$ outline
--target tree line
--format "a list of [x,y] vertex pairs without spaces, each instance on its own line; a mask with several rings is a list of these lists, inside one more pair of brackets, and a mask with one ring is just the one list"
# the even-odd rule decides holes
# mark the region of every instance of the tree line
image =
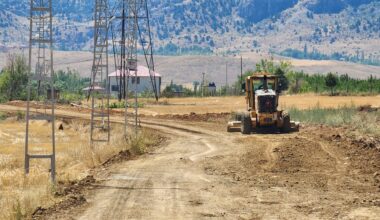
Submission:
[[[245,73],[244,78],[256,72],[267,72],[278,76],[279,78],[280,90],[289,94],[308,93],[339,95],[377,94],[380,93],[380,79],[375,77],[372,75],[366,79],[360,79],[349,77],[348,74],[340,74],[330,72],[326,74],[307,74],[302,71],[295,71],[293,70],[290,62],[282,61],[277,65],[273,60],[262,60],[256,65],[256,69]],[[242,83],[240,77],[237,81],[236,86]]]
[[279,53],[279,55],[299,59],[323,60],[331,60],[344,61],[363,64],[365,65],[369,65],[380,66],[380,61],[376,57],[371,54],[369,56],[365,56],[364,51],[356,51],[356,55],[350,55],[337,52],[333,53],[330,55],[324,54],[313,48],[313,49],[310,53],[308,50],[307,45],[305,45],[303,51],[295,49],[291,49],[289,48]]
[[193,82],[193,89],[186,88],[173,82],[164,89],[162,93],[162,97],[173,97],[177,95],[182,97],[201,96],[217,96],[240,95],[244,95],[241,86],[243,82],[242,81],[253,74],[259,72],[267,72],[278,76],[279,80],[279,90],[283,93],[292,94],[313,93],[325,95],[371,95],[380,93],[380,79],[373,76],[371,76],[367,79],[360,79],[349,77],[348,74],[344,74],[340,75],[336,73],[316,74],[307,74],[302,71],[297,71],[293,70],[291,63],[287,61],[283,61],[276,63],[271,59],[264,59],[257,63],[255,69],[246,71],[243,75],[243,77],[238,76],[237,80],[231,85],[218,87],[213,93],[209,92],[207,86],[203,89],[201,83],[197,82]]
[[[0,102],[4,102],[16,100],[27,100],[28,71],[28,66],[26,59],[23,55],[15,54],[9,54],[7,58],[7,63],[5,67],[0,71]],[[88,78],[82,78],[78,72],[73,70],[67,69],[66,71],[60,70],[54,73],[54,88],[60,91],[60,101],[65,102],[69,101],[78,100],[82,98],[83,94],[82,89],[89,85],[90,79]],[[37,82],[31,81],[32,91],[36,91],[38,87]],[[36,100],[38,95],[34,92],[30,94],[32,100]]]

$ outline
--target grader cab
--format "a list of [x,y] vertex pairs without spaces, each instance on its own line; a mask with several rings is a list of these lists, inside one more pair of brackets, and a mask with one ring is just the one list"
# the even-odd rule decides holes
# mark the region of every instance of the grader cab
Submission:
[[248,134],[261,128],[265,128],[273,130],[279,130],[282,132],[298,131],[300,123],[291,121],[289,115],[282,110],[278,110],[279,98],[280,91],[279,90],[279,81],[277,76],[266,73],[258,73],[246,78],[245,83],[243,83],[242,88],[246,92],[247,112],[236,114],[235,120],[228,123],[227,130],[229,132],[239,130],[244,134]]

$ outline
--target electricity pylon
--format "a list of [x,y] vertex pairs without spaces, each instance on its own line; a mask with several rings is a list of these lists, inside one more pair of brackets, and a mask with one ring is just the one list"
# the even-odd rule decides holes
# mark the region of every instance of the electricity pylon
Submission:
[[109,19],[108,14],[108,0],[96,0],[94,14],[94,42],[93,59],[91,80],[91,84],[89,88],[89,98],[91,98],[91,132],[90,136],[91,146],[96,142],[109,142],[110,138],[110,118],[109,101],[110,95],[108,71],[108,26]]
[[[30,23],[29,46],[29,58],[27,96],[26,128],[25,145],[25,173],[28,174],[30,166],[30,159],[50,159],[50,170],[52,181],[55,182],[55,105],[55,98],[53,63],[52,14],[52,0],[30,0]],[[49,153],[39,152],[34,149],[36,144],[32,140],[36,138],[30,138],[31,134],[30,129],[30,120],[46,120],[50,122],[51,126],[51,132],[49,136],[51,143],[49,143],[51,149]],[[30,107],[30,102],[32,98],[39,100],[45,100],[40,108],[44,109],[44,113],[38,112],[32,113]],[[36,82],[36,86],[34,86],[34,82]],[[35,152],[33,154],[29,152]]]
[[143,52],[145,61],[149,70],[152,87],[156,100],[158,100],[158,94],[154,70],[153,47],[150,28],[148,4],[146,0],[119,0],[113,17],[115,20],[112,25],[112,33],[115,62],[115,69],[120,72],[118,84],[119,84],[119,100],[124,99],[125,101],[125,134],[127,134],[128,94],[129,78],[132,78],[132,84],[134,84],[134,96],[135,100],[134,107],[134,117],[135,131],[137,135],[138,119],[138,93],[137,95],[138,70],[137,66],[138,60],[138,46],[140,42],[141,52]]

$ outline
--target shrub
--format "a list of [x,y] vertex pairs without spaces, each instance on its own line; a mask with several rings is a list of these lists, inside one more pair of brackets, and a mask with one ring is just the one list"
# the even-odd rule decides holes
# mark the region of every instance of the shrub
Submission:
[[16,118],[18,121],[25,120],[25,113],[21,111],[17,111],[16,116]]
[[3,120],[4,120],[8,117],[7,116],[5,113],[1,112],[0,113],[0,121]]
[[337,85],[338,83],[338,79],[337,75],[334,74],[330,72],[327,76],[326,75],[325,82],[326,86],[330,88],[331,90],[331,94],[333,97],[334,93],[334,89]]

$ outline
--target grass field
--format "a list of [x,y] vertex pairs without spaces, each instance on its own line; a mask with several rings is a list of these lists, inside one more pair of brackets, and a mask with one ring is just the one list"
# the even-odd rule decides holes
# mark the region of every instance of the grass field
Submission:
[[304,110],[293,108],[289,109],[289,113],[294,121],[299,121],[303,124],[321,125],[321,124],[335,127],[348,126],[352,132],[357,132],[359,136],[363,134],[368,135],[372,135],[380,138],[380,111],[358,111],[358,109],[354,107],[346,106],[348,107],[336,108],[324,108],[316,107]]
[[[143,108],[140,109],[140,113],[146,115],[179,114],[188,114],[192,112],[199,114],[210,113],[230,112],[239,111],[243,111],[246,109],[246,105],[244,97],[209,97],[205,98],[179,98],[161,99],[157,105],[153,100],[142,99],[141,102],[146,103]],[[356,106],[367,105],[380,106],[380,96],[338,96],[334,97],[328,96],[306,95],[296,95],[292,96],[280,96],[280,108],[285,109],[289,109],[295,107],[299,109],[309,109],[317,106],[321,108],[336,108],[346,106]]]

